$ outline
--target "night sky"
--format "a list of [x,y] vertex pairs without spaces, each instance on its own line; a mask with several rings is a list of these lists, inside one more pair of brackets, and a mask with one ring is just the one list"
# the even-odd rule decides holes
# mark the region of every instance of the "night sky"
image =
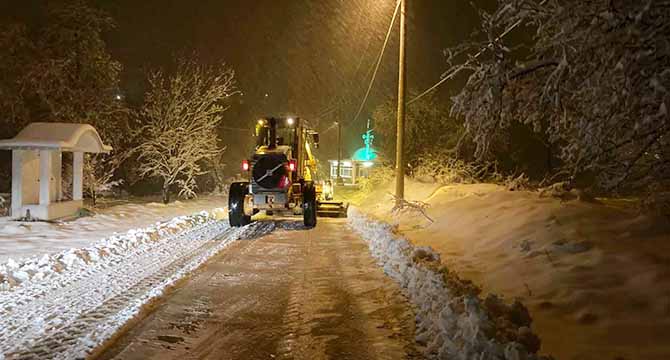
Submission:
[[[321,129],[325,129],[335,120],[342,120],[346,125],[346,153],[352,152],[357,145],[369,114],[383,99],[396,94],[398,41],[397,23],[370,99],[364,112],[356,123],[352,119],[367,87],[371,71],[381,47],[395,4],[394,0],[203,0],[195,1],[173,0],[96,0],[96,4],[110,13],[117,23],[116,29],[105,35],[111,52],[124,66],[122,86],[129,102],[140,103],[144,89],[144,75],[148,68],[170,66],[174,55],[197,52],[205,63],[224,61],[235,69],[240,89],[244,94],[226,115],[225,126],[247,128],[257,116],[292,113],[309,119]],[[436,82],[446,67],[442,50],[466,38],[476,21],[475,11],[467,0],[409,0],[408,45],[408,90],[421,91]],[[0,15],[3,19],[29,19],[37,1],[13,1],[1,0]],[[451,89],[447,86],[438,91],[437,95],[447,100]],[[231,146],[232,156],[249,151],[239,146]],[[230,130],[223,135],[229,139],[240,137],[240,132]],[[326,146],[326,152],[334,152],[334,148]]]

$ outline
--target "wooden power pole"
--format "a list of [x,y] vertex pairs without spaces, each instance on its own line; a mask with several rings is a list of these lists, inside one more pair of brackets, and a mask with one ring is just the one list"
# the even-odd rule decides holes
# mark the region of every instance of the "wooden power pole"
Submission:
[[337,152],[337,171],[336,184],[339,185],[343,185],[343,180],[341,176],[341,172],[342,152],[342,128],[341,121],[337,121],[338,132],[337,141],[338,145]]
[[397,125],[396,160],[396,206],[401,207],[403,202],[404,196],[404,142],[406,95],[406,91],[405,87],[406,77],[406,22],[407,0],[401,0],[400,29],[399,71],[398,92]]

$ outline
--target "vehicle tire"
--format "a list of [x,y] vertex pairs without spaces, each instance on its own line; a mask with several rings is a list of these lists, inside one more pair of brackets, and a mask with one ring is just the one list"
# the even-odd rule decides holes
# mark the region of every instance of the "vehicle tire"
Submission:
[[244,214],[244,207],[245,197],[248,193],[249,184],[244,182],[239,182],[231,184],[229,194],[228,206],[229,222],[231,227],[237,227],[244,226],[251,223],[251,217]]
[[303,213],[304,223],[305,227],[310,228],[314,228],[317,224],[317,211],[316,190],[312,183],[306,183],[303,192]]

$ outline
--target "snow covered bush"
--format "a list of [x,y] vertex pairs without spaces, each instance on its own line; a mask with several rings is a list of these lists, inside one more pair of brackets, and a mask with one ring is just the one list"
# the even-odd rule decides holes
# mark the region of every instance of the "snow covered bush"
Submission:
[[[525,0],[500,1],[498,8],[491,14],[481,12],[481,31],[474,35],[472,41],[449,51],[449,59],[453,66],[450,71],[469,70],[467,84],[454,99],[452,114],[464,117],[467,131],[475,143],[477,156],[481,158],[494,151],[499,142],[508,140],[506,130],[516,123],[525,124],[559,153],[567,179],[572,182],[581,179],[605,191],[624,190],[639,190],[651,184],[667,184],[670,173],[670,120],[668,112],[670,97],[670,29],[667,25],[670,9],[665,2],[654,1],[598,0],[593,1]],[[523,24],[513,41],[498,36],[519,21]],[[464,54],[474,54],[483,48],[488,49],[478,58],[470,56],[464,64],[456,63],[465,60]],[[522,43],[530,44],[530,49],[514,47]]]
[[0,217],[7,216],[9,215],[9,202],[5,200],[5,199],[1,194],[0,196]]
[[372,191],[377,187],[384,184],[391,182],[395,177],[394,170],[391,166],[380,165],[375,167],[370,171],[370,175],[366,178],[362,178],[358,179],[359,188],[363,194]]
[[480,169],[475,165],[453,157],[449,154],[443,153],[436,153],[432,152],[422,156],[418,159],[417,164],[413,169],[413,177],[420,181],[427,182],[434,182],[442,184],[452,184],[456,183],[467,184],[473,183],[479,180]]
[[530,187],[530,180],[525,174],[521,174],[517,176],[512,175],[507,177],[504,182],[505,188],[509,191],[519,191],[528,190]]
[[[411,166],[415,166],[420,159],[426,155],[437,151],[450,150],[454,149],[461,138],[464,131],[462,124],[449,115],[448,107],[431,96],[427,96],[407,106],[405,136],[405,153],[407,163]],[[389,99],[375,109],[373,116],[375,120],[374,129],[380,136],[380,150],[389,159],[394,158],[396,142],[396,123],[397,103],[395,99]]]
[[115,172],[119,167],[124,157],[117,154],[86,154],[84,165],[84,192],[91,198],[93,205],[96,205],[97,199],[103,193],[112,191],[117,187],[123,184],[123,179],[114,179]]
[[138,156],[140,176],[155,177],[162,179],[163,200],[167,203],[170,199],[170,187],[175,184],[179,189],[179,196],[195,197],[196,177],[209,172],[204,166],[206,161],[211,161],[224,150],[219,144],[218,127],[222,119],[222,114],[228,107],[226,101],[236,93],[234,71],[225,64],[214,66],[199,65],[195,59],[178,59],[176,71],[171,76],[162,70],[153,71],[149,76],[149,90],[140,114],[141,125],[137,133],[140,144],[136,149]]
[[447,150],[442,152],[431,152],[420,157],[416,165],[412,170],[412,177],[420,182],[435,183],[444,185],[455,184],[471,184],[481,182],[497,184],[502,185],[511,191],[526,189],[530,187],[530,179],[524,174],[506,174],[499,170],[497,162],[482,161],[476,162],[468,162],[455,157],[452,151]]

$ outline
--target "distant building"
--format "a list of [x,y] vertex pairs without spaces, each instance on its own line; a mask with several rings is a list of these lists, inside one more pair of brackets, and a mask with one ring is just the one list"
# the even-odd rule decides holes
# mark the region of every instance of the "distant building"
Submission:
[[[346,185],[356,185],[358,179],[368,177],[370,169],[374,166],[374,162],[369,161],[343,160],[340,166],[340,176]],[[337,178],[337,160],[329,160],[330,166],[330,177],[334,182]]]
[[[362,136],[365,146],[355,151],[351,159],[343,160],[339,167],[340,169],[340,176],[345,184],[353,185],[357,184],[358,179],[368,177],[378,158],[378,153],[372,146],[374,138],[373,131],[370,127],[370,123],[368,120],[368,130]],[[330,177],[335,181],[338,177],[337,168],[338,170],[338,160],[329,160],[330,168]]]

